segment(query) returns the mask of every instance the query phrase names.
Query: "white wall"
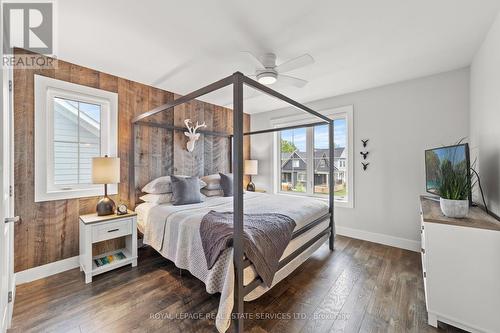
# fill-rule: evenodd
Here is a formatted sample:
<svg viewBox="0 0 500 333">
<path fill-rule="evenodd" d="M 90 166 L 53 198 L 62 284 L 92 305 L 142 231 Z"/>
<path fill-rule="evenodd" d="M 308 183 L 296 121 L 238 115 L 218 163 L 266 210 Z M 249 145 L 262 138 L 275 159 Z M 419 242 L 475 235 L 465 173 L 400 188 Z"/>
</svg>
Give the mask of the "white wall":
<svg viewBox="0 0 500 333">
<path fill-rule="evenodd" d="M 335 97 L 314 102 L 307 105 L 318 111 L 350 104 L 354 105 L 354 179 L 355 197 L 354 208 L 336 208 L 336 221 L 339 233 L 351 234 L 355 232 L 361 237 L 409 248 L 417 248 L 420 239 L 419 224 L 419 194 L 425 193 L 424 149 L 454 143 L 461 138 L 469 136 L 469 68 L 463 69 Z M 272 172 L 273 144 L 272 135 L 267 134 L 252 137 L 252 159 L 259 159 L 259 175 L 253 178 L 257 187 L 272 190 Z M 271 119 L 298 113 L 291 108 L 251 115 L 252 130 L 269 128 Z M 367 171 L 362 171 L 360 151 L 362 147 L 360 140 L 366 138 L 370 139 L 368 146 L 370 164 Z"/>
<path fill-rule="evenodd" d="M 470 115 L 470 131 L 473 156 L 477 157 L 477 164 L 488 205 L 496 215 L 500 215 L 500 12 L 471 64 Z"/>
</svg>

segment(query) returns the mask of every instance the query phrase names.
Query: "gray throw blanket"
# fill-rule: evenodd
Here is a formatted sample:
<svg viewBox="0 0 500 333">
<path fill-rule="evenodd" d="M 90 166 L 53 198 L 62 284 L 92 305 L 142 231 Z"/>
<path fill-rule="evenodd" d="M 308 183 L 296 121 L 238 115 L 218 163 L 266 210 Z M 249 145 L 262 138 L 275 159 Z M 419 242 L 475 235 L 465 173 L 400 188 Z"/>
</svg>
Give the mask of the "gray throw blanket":
<svg viewBox="0 0 500 333">
<path fill-rule="evenodd" d="M 269 288 L 272 284 L 274 275 L 278 269 L 279 261 L 290 241 L 296 224 L 294 220 L 286 215 L 274 213 L 264 213 L 262 214 L 244 214 L 244 231 L 243 235 L 244 253 L 247 258 L 251 261 L 255 268 L 257 273 Z M 200 232 L 203 248 L 209 269 L 213 267 L 221 253 L 227 248 L 232 246 L 233 238 L 233 212 L 219 212 L 211 211 L 203 217 L 200 227 Z"/>
</svg>

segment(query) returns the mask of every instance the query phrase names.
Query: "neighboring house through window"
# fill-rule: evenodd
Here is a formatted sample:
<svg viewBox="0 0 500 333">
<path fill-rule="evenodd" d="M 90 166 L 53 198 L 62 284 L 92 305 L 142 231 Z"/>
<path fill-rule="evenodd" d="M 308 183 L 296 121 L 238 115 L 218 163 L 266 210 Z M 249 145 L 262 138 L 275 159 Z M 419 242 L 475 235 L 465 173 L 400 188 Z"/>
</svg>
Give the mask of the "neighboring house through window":
<svg viewBox="0 0 500 333">
<path fill-rule="evenodd" d="M 279 161 L 277 162 L 279 179 L 277 186 L 277 191 L 283 193 L 324 197 L 328 196 L 329 182 L 329 173 L 328 124 L 311 127 L 303 127 L 277 132 L 277 143 Z M 352 106 L 347 106 L 323 113 L 334 120 L 334 188 L 335 202 L 340 206 L 353 207 L 352 142 Z M 303 119 L 285 119 L 275 121 L 275 127 L 282 127 L 304 123 Z"/>
<path fill-rule="evenodd" d="M 35 202 L 43 201 L 74 198 L 100 195 L 103 187 L 91 183 L 91 166 L 92 158 L 105 155 L 116 156 L 117 152 L 117 94 L 102 90 L 36 75 L 35 82 Z M 109 189 L 109 194 L 117 194 L 117 188 L 113 183 Z"/>
</svg>

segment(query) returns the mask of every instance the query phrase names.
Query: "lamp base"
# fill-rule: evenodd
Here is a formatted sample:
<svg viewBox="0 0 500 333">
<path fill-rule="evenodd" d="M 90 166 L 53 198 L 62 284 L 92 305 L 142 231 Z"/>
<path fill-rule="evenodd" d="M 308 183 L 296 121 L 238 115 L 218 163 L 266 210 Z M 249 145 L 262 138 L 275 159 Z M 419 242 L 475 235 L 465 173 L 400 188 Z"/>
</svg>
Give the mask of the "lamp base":
<svg viewBox="0 0 500 333">
<path fill-rule="evenodd" d="M 247 191 L 254 192 L 255 192 L 255 185 L 251 180 L 247 185 Z"/>
<path fill-rule="evenodd" d="M 115 213 L 115 209 L 116 207 L 114 201 L 107 196 L 104 196 L 98 203 L 96 207 L 96 211 L 98 216 L 102 216 L 114 214 Z"/>
</svg>

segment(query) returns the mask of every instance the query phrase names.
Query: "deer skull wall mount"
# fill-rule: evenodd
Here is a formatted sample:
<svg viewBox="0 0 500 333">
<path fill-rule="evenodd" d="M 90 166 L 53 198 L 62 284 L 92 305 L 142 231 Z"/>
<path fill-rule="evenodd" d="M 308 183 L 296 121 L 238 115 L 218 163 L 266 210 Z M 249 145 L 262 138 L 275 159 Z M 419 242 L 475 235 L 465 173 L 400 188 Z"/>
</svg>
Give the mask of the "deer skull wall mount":
<svg viewBox="0 0 500 333">
<path fill-rule="evenodd" d="M 200 123 L 196 122 L 196 126 L 192 126 L 191 120 L 189 119 L 185 119 L 184 122 L 188 131 L 189 132 L 184 132 L 184 133 L 188 138 L 189 139 L 187 143 L 187 149 L 189 152 L 193 152 L 195 146 L 195 142 L 199 139 L 200 134 L 196 132 L 198 128 L 208 127 L 207 126 L 204 121 L 203 124 L 198 124 Z"/>
</svg>

